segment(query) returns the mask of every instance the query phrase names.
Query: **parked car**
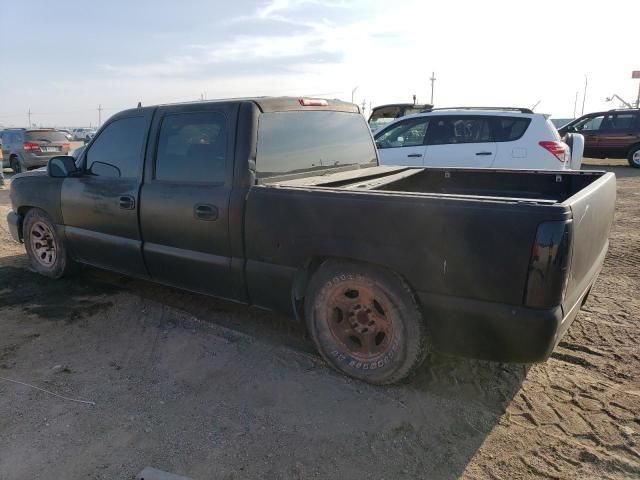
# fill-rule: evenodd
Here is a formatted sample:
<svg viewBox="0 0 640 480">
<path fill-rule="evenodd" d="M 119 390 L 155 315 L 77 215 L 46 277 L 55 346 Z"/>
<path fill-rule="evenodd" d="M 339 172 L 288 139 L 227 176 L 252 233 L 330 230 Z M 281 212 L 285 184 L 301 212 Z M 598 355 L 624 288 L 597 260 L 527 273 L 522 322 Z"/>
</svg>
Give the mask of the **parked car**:
<svg viewBox="0 0 640 480">
<path fill-rule="evenodd" d="M 429 104 L 399 103 L 396 104 L 392 104 L 377 106 L 373 108 L 368 121 L 370 129 L 374 133 L 398 118 L 413 114 L 431 110 L 433 106 Z"/>
<path fill-rule="evenodd" d="M 398 119 L 376 133 L 375 138 L 381 165 L 444 167 L 527 169 L 548 169 L 552 170 L 579 169 L 582 158 L 581 142 L 577 141 L 573 152 L 561 138 L 556 129 L 545 115 L 534 113 L 530 109 L 498 108 L 453 108 L 449 109 L 436 109 Z"/>
<path fill-rule="evenodd" d="M 73 139 L 77 141 L 83 141 L 87 142 L 96 134 L 96 130 L 92 128 L 77 128 L 72 130 Z"/>
<path fill-rule="evenodd" d="M 65 155 L 69 152 L 70 144 L 64 134 L 54 129 L 31 129 L 18 128 L 14 129 L 6 129 L 3 133 L 3 163 L 6 161 L 15 173 L 19 173 L 31 168 L 40 167 L 45 166 L 50 158 L 61 155 Z"/>
<path fill-rule="evenodd" d="M 73 140 L 73 136 L 69 130 L 63 129 L 58 129 L 58 131 L 64 134 L 68 141 L 69 139 L 69 141 Z"/>
<path fill-rule="evenodd" d="M 77 159 L 78 159 L 81 154 L 84 150 L 86 146 L 87 145 L 83 145 L 81 146 L 76 148 L 69 153 L 69 155 Z"/>
<path fill-rule="evenodd" d="M 72 271 L 79 262 L 193 291 L 286 312 L 305 319 L 310 336 L 327 362 L 341 372 L 374 384 L 396 383 L 416 370 L 431 349 L 500 361 L 534 362 L 546 359 L 565 333 L 589 293 L 605 258 L 615 201 L 615 174 L 589 171 L 546 172 L 460 169 L 432 169 L 379 166 L 370 132 L 356 105 L 335 101 L 289 98 L 259 98 L 145 107 L 124 111 L 111 118 L 77 159 L 63 155 L 50 160 L 47 170 L 15 176 L 11 186 L 12 211 L 7 218 L 14 239 L 24 242 L 31 265 L 39 273 L 56 279 Z"/>
<path fill-rule="evenodd" d="M 587 114 L 565 125 L 559 129 L 561 135 L 573 133 L 581 133 L 585 139 L 585 156 L 596 158 L 626 158 L 632 168 L 640 168 L 640 109 L 621 109 Z"/>
</svg>

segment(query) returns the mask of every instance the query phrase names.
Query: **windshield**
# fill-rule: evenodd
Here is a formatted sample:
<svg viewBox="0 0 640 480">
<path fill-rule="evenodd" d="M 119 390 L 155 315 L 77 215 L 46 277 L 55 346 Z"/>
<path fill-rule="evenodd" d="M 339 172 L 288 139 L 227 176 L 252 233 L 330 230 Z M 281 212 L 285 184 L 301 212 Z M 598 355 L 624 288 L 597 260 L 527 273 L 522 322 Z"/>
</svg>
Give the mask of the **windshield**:
<svg viewBox="0 0 640 480">
<path fill-rule="evenodd" d="M 377 157 L 374 145 L 366 123 L 361 115 L 356 113 L 317 111 L 297 111 L 261 114 L 259 121 L 257 153 L 257 178 L 263 178 L 350 166 L 361 167 L 377 166 Z"/>
<path fill-rule="evenodd" d="M 67 139 L 64 134 L 58 131 L 44 130 L 40 131 L 34 130 L 36 131 L 27 131 L 25 134 L 25 140 L 30 141 L 58 142 L 67 142 Z"/>
</svg>

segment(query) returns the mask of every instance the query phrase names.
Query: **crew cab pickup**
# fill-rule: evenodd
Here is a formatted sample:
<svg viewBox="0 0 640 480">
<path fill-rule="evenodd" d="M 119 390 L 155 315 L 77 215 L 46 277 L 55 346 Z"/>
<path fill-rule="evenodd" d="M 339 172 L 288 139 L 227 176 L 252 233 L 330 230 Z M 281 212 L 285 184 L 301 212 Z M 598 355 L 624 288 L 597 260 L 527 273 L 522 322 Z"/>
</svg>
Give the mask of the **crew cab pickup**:
<svg viewBox="0 0 640 480">
<path fill-rule="evenodd" d="M 415 371 L 431 349 L 498 361 L 533 362 L 546 360 L 587 298 L 605 258 L 616 193 L 615 175 L 596 171 L 525 171 L 379 166 L 375 146 L 367 124 L 355 105 L 335 101 L 289 98 L 256 98 L 155 106 L 128 110 L 111 117 L 77 158 L 62 156 L 51 159 L 46 170 L 17 174 L 11 185 L 12 208 L 7 220 L 14 239 L 23 241 L 33 269 L 58 279 L 83 263 L 201 293 L 286 312 L 304 320 L 321 355 L 337 370 L 377 385 L 399 381 Z"/>
</svg>

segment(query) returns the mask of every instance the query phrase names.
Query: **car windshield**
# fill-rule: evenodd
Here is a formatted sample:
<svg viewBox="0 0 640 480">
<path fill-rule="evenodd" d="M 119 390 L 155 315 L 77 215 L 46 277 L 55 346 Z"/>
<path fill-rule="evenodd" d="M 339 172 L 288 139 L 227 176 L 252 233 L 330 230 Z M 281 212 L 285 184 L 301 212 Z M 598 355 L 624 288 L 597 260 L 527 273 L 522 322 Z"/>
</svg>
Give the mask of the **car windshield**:
<svg viewBox="0 0 640 480">
<path fill-rule="evenodd" d="M 25 139 L 28 141 L 58 142 L 65 142 L 68 140 L 63 133 L 58 131 L 46 130 L 33 130 L 25 132 Z"/>
</svg>

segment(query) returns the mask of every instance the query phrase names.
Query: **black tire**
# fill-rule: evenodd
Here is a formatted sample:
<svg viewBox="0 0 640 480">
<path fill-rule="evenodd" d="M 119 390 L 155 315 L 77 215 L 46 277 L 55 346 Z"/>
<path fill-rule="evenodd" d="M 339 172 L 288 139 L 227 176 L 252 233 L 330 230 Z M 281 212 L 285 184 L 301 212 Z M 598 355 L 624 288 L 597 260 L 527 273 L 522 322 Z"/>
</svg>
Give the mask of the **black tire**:
<svg viewBox="0 0 640 480">
<path fill-rule="evenodd" d="M 431 347 L 431 340 L 419 307 L 409 287 L 399 276 L 377 267 L 345 261 L 329 260 L 322 264 L 311 280 L 305 299 L 305 317 L 308 330 L 319 352 L 329 365 L 348 376 L 373 384 L 381 385 L 394 383 L 408 378 L 423 362 Z"/>
<path fill-rule="evenodd" d="M 18 157 L 15 156 L 10 158 L 10 166 L 12 170 L 15 174 L 21 173 L 23 170 L 22 165 Z"/>
<path fill-rule="evenodd" d="M 56 279 L 76 271 L 77 265 L 69 256 L 64 242 L 57 233 L 54 224 L 48 215 L 40 209 L 35 208 L 28 211 L 23 222 L 23 235 L 25 247 L 31 265 L 35 271 L 45 276 Z"/>
<path fill-rule="evenodd" d="M 629 153 L 627 158 L 628 158 L 629 165 L 634 168 L 640 168 L 640 145 L 635 145 L 637 146 L 632 147 Z"/>
</svg>

